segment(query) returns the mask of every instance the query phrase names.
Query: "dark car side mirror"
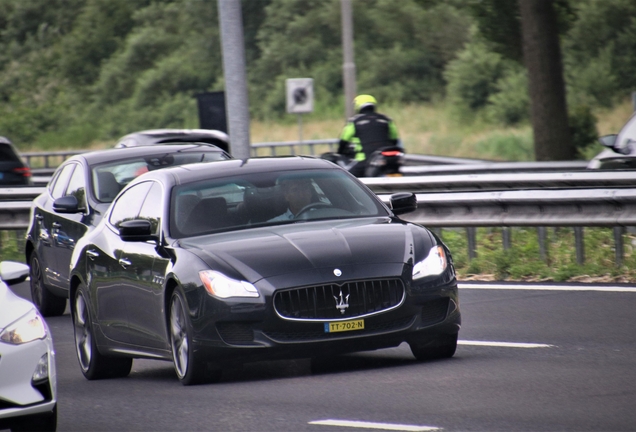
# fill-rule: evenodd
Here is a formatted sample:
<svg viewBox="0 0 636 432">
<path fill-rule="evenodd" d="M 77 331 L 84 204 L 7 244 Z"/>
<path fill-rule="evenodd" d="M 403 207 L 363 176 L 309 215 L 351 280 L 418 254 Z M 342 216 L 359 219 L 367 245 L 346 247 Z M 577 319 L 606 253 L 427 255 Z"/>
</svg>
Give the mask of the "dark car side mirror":
<svg viewBox="0 0 636 432">
<path fill-rule="evenodd" d="M 74 195 L 68 195 L 63 197 L 57 198 L 53 203 L 53 210 L 58 213 L 71 214 L 75 213 L 79 213 L 83 211 L 79 206 L 79 202 Z"/>
<path fill-rule="evenodd" d="M 151 221 L 143 219 L 138 219 L 134 220 L 130 220 L 122 222 L 118 225 L 120 238 L 124 241 L 131 242 L 143 242 L 151 240 L 156 241 L 158 237 L 153 233 Z"/>
<path fill-rule="evenodd" d="M 399 215 L 408 213 L 413 211 L 417 209 L 417 199 L 414 193 L 402 192 L 391 195 L 390 200 L 392 210 L 395 215 Z"/>
</svg>

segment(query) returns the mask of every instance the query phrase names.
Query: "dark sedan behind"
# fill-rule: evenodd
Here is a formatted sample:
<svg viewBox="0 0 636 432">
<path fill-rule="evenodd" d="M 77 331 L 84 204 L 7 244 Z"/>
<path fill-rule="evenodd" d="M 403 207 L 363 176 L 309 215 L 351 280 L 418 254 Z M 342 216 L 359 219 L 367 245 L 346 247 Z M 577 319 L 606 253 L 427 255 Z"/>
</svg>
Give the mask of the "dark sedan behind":
<svg viewBox="0 0 636 432">
<path fill-rule="evenodd" d="M 225 152 L 213 145 L 181 145 L 102 150 L 80 154 L 65 161 L 55 172 L 45 191 L 33 201 L 30 224 L 28 228 L 25 250 L 26 262 L 30 264 L 31 296 L 39 311 L 45 316 L 61 315 L 65 310 L 68 291 L 70 258 L 77 240 L 95 226 L 120 190 L 136 177 L 146 172 L 186 163 L 221 160 L 232 158 Z"/>
</svg>

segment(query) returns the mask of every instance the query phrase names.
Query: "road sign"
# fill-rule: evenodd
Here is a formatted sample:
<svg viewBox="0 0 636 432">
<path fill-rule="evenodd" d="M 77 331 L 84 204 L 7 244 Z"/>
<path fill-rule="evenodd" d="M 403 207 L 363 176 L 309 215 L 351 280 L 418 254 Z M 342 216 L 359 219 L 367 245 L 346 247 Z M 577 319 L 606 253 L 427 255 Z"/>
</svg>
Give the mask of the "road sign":
<svg viewBox="0 0 636 432">
<path fill-rule="evenodd" d="M 309 78 L 298 78 L 294 79 L 286 79 L 286 105 L 288 113 L 309 113 L 313 111 L 313 79 Z"/>
</svg>

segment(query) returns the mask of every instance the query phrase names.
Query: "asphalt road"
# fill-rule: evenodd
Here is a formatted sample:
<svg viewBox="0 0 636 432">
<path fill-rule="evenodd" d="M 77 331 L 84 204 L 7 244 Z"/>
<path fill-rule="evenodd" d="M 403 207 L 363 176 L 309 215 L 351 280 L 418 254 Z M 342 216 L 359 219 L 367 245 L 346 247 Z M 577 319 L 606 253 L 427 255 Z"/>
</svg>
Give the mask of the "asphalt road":
<svg viewBox="0 0 636 432">
<path fill-rule="evenodd" d="M 57 354 L 59 416 L 58 431 L 174 431 L 178 430 L 241 431 L 344 431 L 389 429 L 398 430 L 496 431 L 636 431 L 636 290 L 579 291 L 524 289 L 485 289 L 461 288 L 460 293 L 463 324 L 457 353 L 451 360 L 416 363 L 407 346 L 334 358 L 324 373 L 312 375 L 308 360 L 254 363 L 241 369 L 225 371 L 221 383 L 192 387 L 181 387 L 174 374 L 171 363 L 136 359 L 130 376 L 123 379 L 88 382 L 83 378 L 75 357 L 71 320 L 68 314 L 47 320 L 52 330 Z M 28 298 L 27 287 L 21 286 L 16 291 Z"/>
</svg>

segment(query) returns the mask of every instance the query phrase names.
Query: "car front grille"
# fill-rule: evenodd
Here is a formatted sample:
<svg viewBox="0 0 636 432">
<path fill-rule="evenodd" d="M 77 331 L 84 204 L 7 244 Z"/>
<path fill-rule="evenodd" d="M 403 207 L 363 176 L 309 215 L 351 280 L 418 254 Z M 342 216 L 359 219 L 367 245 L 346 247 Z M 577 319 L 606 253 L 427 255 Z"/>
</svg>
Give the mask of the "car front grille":
<svg viewBox="0 0 636 432">
<path fill-rule="evenodd" d="M 405 295 L 405 288 L 401 279 L 379 279 L 347 282 L 341 285 L 335 284 L 329 284 L 277 291 L 274 296 L 274 307 L 277 313 L 284 319 L 299 320 L 330 320 L 347 319 L 374 314 L 391 309 L 401 304 Z"/>
</svg>

